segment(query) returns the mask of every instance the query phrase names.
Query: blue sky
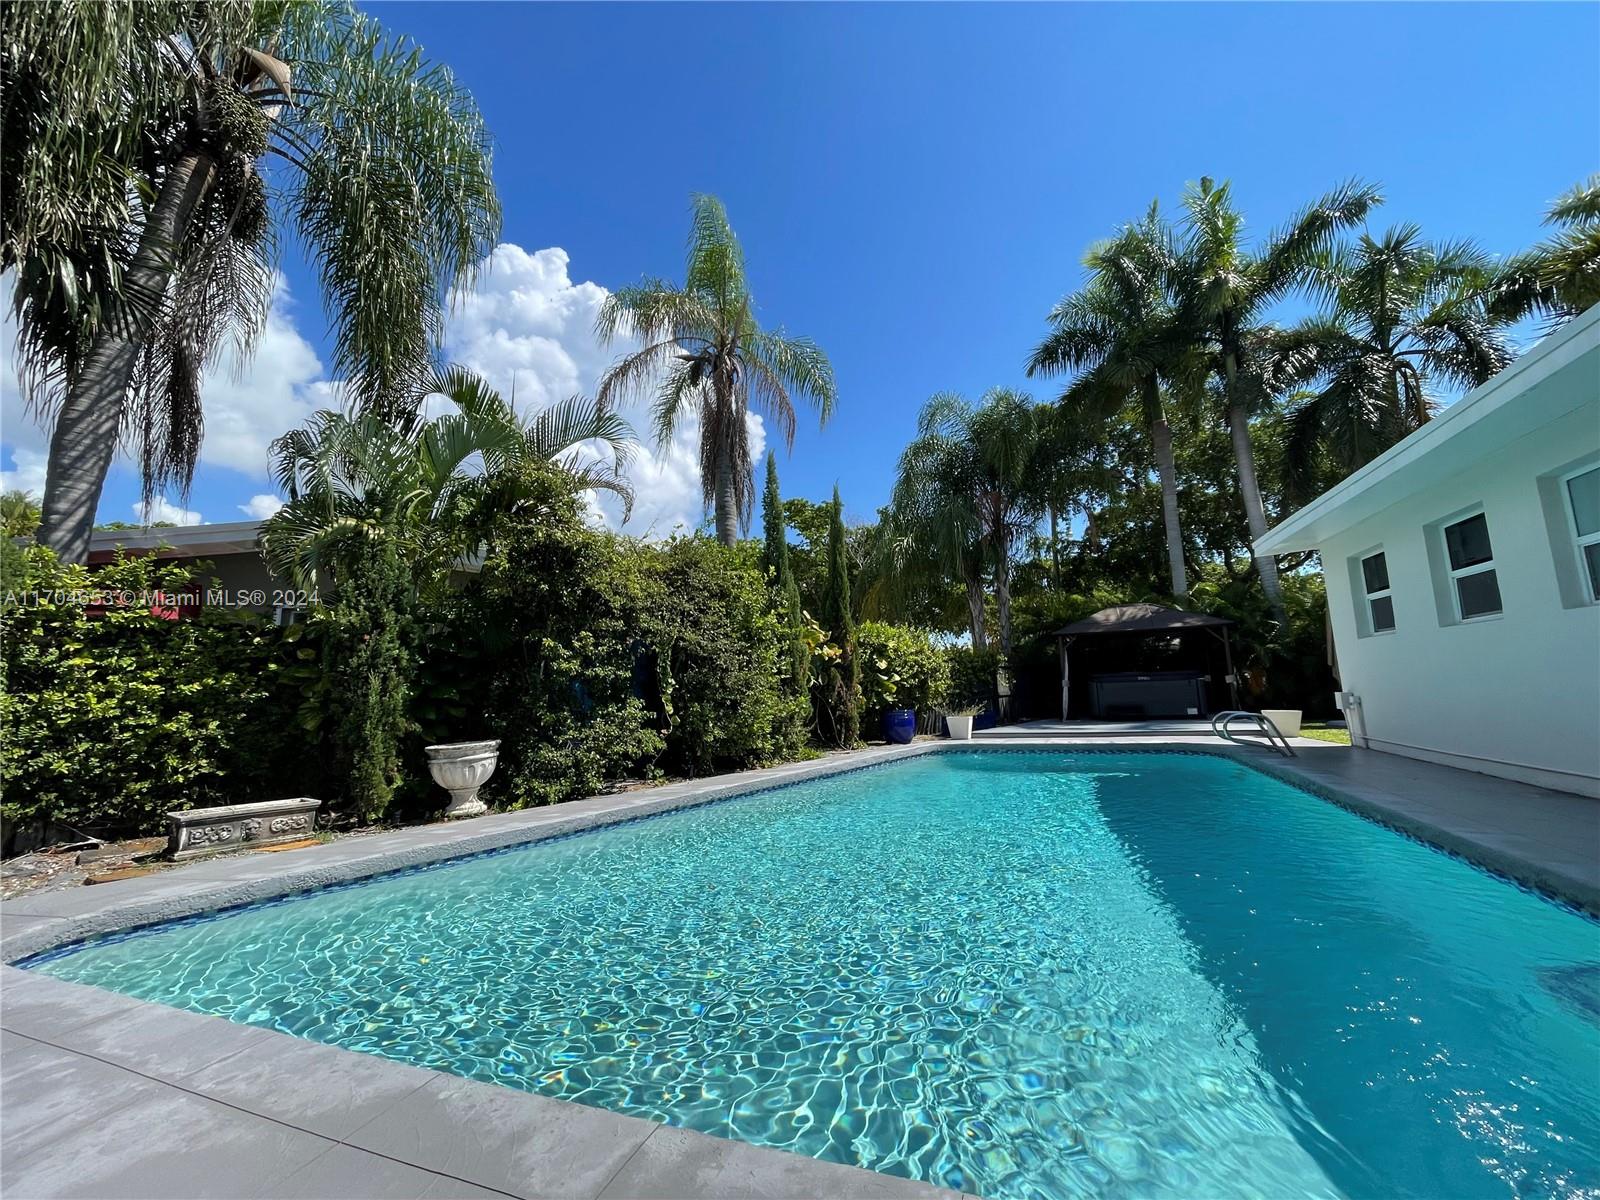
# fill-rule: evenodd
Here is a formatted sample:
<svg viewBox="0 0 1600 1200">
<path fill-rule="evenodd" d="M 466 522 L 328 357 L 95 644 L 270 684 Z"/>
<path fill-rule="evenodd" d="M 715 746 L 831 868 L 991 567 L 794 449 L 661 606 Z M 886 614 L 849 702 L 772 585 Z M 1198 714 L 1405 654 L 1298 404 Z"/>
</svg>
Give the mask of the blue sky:
<svg viewBox="0 0 1600 1200">
<path fill-rule="evenodd" d="M 516 309 L 528 290 L 508 285 L 453 337 L 452 350 L 493 374 L 514 364 L 492 354 L 526 334 L 542 347 L 517 359 L 519 395 L 537 396 L 543 353 L 567 353 L 545 385 L 584 384 L 600 362 L 581 325 L 599 289 L 650 274 L 680 278 L 690 192 L 721 195 L 744 244 L 762 321 L 813 337 L 830 353 L 839 382 L 839 412 L 824 431 L 804 420 L 791 457 L 779 459 L 786 493 L 823 498 L 837 480 L 852 516 L 867 517 L 884 499 L 919 406 L 932 391 L 1020 384 L 1045 398 L 1050 383 L 1025 380 L 1021 367 L 1051 305 L 1080 282 L 1084 247 L 1203 174 L 1229 179 L 1256 232 L 1351 175 L 1382 183 L 1388 199 L 1373 224 L 1415 220 L 1434 238 L 1471 237 L 1501 254 L 1537 239 L 1545 203 L 1600 166 L 1600 5 L 1072 5 L 672 6 L 404 3 L 369 6 L 388 27 L 409 33 L 474 91 L 496 137 L 496 173 L 505 209 L 503 240 L 528 252 L 513 265 L 543 281 L 538 315 Z M 252 495 L 271 492 L 250 448 L 277 415 L 286 426 L 317 401 L 325 325 L 309 273 L 290 258 L 277 341 L 253 367 L 250 430 L 204 465 L 186 507 L 209 521 L 237 519 Z M 137 491 L 130 470 L 119 467 L 108 488 L 101 519 L 128 519 Z M 694 481 L 660 463 L 661 515 L 683 510 Z M 7 404 L 6 452 L 40 438 L 18 426 Z"/>
</svg>

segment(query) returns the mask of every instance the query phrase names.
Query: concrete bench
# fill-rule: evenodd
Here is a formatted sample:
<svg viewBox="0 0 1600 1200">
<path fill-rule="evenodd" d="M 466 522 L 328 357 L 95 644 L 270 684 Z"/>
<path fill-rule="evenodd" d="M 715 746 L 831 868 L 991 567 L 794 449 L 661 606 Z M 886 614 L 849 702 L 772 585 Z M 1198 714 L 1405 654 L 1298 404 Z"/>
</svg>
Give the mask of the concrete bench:
<svg viewBox="0 0 1600 1200">
<path fill-rule="evenodd" d="M 313 832 L 315 815 L 321 801 L 311 798 L 296 798 L 245 804 L 167 812 L 170 826 L 167 856 L 179 861 L 239 848 L 267 846 L 308 837 Z"/>
</svg>

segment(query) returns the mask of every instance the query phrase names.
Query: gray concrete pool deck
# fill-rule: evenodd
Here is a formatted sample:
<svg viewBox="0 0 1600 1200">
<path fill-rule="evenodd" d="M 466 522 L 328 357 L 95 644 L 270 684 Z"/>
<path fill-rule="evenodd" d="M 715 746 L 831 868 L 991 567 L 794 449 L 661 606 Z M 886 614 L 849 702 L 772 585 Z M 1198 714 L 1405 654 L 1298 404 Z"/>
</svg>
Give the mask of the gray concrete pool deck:
<svg viewBox="0 0 1600 1200">
<path fill-rule="evenodd" d="M 70 983 L 0 965 L 0 1192 L 9 1200 L 55 1197 L 469 1197 L 915 1197 L 954 1196 L 930 1185 L 735 1142 L 424 1069 Z M 581 801 L 553 808 L 416 828 L 275 854 L 214 859 L 160 875 L 0 902 L 0 961 L 9 963 L 89 936 L 447 859 L 941 750 L 950 744 L 923 742 Z M 1600 912 L 1600 803 L 1392 756 L 1298 739 L 1293 761 L 1199 736 L 1094 738 L 1098 746 L 1195 749 L 1227 754 L 1592 911 Z M 974 746 L 980 752 L 1081 744 L 1070 738 L 1013 737 Z"/>
</svg>

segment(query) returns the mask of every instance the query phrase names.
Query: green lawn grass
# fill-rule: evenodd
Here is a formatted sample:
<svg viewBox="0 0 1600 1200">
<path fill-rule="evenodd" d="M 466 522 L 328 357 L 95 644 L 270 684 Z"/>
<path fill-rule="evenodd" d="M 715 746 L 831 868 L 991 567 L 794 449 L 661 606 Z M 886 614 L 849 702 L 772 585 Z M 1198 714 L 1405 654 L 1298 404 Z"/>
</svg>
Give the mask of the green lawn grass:
<svg viewBox="0 0 1600 1200">
<path fill-rule="evenodd" d="M 1320 723 L 1306 723 L 1302 725 L 1301 735 L 1316 740 L 1343 745 L 1350 745 L 1350 736 L 1347 728 L 1332 728 Z"/>
</svg>

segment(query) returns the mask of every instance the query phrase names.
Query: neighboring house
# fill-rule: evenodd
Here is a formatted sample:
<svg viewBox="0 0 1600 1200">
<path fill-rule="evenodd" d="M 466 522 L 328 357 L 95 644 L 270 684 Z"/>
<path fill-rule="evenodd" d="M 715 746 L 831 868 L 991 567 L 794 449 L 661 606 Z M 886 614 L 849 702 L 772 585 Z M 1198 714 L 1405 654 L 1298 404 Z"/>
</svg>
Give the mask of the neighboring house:
<svg viewBox="0 0 1600 1200">
<path fill-rule="evenodd" d="M 305 607 L 305 597 L 290 582 L 274 577 L 261 555 L 257 540 L 263 521 L 248 521 L 159 528 L 123 530 L 96 530 L 91 536 L 89 566 L 110 561 L 119 549 L 133 555 L 149 555 L 183 564 L 195 563 L 194 588 L 171 605 L 172 612 L 191 612 L 200 607 L 237 607 L 271 615 L 280 623 L 291 623 L 296 612 Z"/>
<path fill-rule="evenodd" d="M 1318 550 L 1324 571 L 1344 707 L 1357 745 L 1592 796 L 1600 796 L 1600 311 L 1598 305 L 1549 336 L 1511 366 L 1446 409 L 1421 429 L 1270 531 L 1254 545 L 1259 554 Z"/>
</svg>

